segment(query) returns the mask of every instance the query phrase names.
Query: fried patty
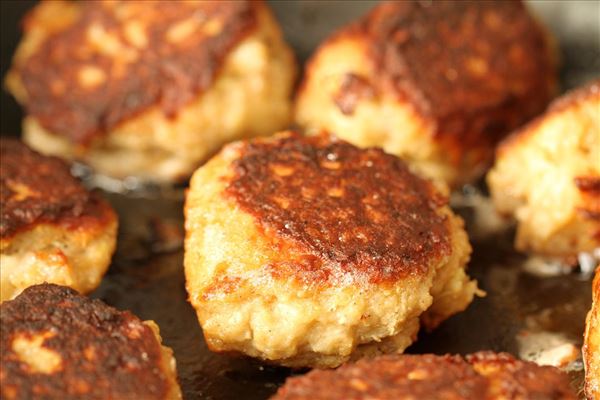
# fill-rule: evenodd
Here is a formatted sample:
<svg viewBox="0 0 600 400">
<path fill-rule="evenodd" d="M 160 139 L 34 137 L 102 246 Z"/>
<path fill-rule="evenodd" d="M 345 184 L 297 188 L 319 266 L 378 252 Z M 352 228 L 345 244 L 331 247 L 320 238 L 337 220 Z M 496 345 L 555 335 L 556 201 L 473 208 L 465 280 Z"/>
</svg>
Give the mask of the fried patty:
<svg viewBox="0 0 600 400">
<path fill-rule="evenodd" d="M 54 1 L 38 4 L 24 19 L 24 38 L 17 50 L 7 80 L 7 87 L 25 108 L 24 139 L 33 147 L 43 152 L 84 161 L 101 173 L 118 177 L 133 175 L 150 180 L 167 181 L 189 176 L 201 161 L 218 150 L 223 143 L 239 138 L 268 134 L 287 125 L 290 118 L 290 100 L 295 71 L 292 53 L 283 40 L 279 27 L 263 1 L 192 2 L 188 1 Z"/>
<path fill-rule="evenodd" d="M 57 158 L 44 156 L 31 150 L 15 139 L 1 138 L 0 143 L 0 243 L 0 301 L 11 299 L 28 286 L 45 282 L 51 282 L 72 287 L 81 292 L 88 292 L 97 287 L 108 266 L 116 245 L 117 217 L 110 205 L 95 193 L 90 193 L 70 173 L 69 166 Z"/>
<path fill-rule="evenodd" d="M 555 100 L 545 113 L 508 138 L 498 149 L 495 165 L 488 175 L 487 180 L 495 207 L 502 213 L 514 217 L 518 223 L 515 244 L 517 249 L 552 257 L 567 258 L 575 256 L 579 252 L 590 252 L 600 247 L 600 80 L 596 80 Z"/>
<path fill-rule="evenodd" d="M 315 370 L 303 376 L 290 378 L 271 400 L 336 400 L 340 399 L 365 400 L 369 399 L 392 400 L 449 399 L 458 400 L 515 400 L 519 399 L 562 400 L 577 398 L 570 387 L 568 375 L 553 367 L 542 367 L 533 363 L 519 360 L 506 353 L 479 352 L 468 356 L 404 355 L 390 355 L 345 365 L 334 371 Z"/>
<path fill-rule="evenodd" d="M 592 288 L 593 298 L 592 307 L 587 316 L 583 350 L 582 353 L 584 359 L 586 375 L 585 388 L 585 393 L 589 399 L 596 399 L 600 398 L 600 272 L 597 272 L 593 282 L 593 290 Z"/>
<path fill-rule="evenodd" d="M 362 18 L 342 28 L 325 41 L 307 63 L 306 72 L 296 100 L 295 119 L 300 126 L 311 128 L 324 128 L 360 147 L 376 146 L 411 161 L 417 170 L 427 176 L 455 185 L 473 180 L 491 163 L 495 144 L 506 134 L 543 110 L 554 94 L 557 80 L 553 48 L 547 33 L 531 15 L 520 1 L 452 1 L 428 2 L 413 0 L 383 2 Z"/>
<path fill-rule="evenodd" d="M 361 149 L 327 135 L 303 137 L 291 131 L 268 138 L 230 144 L 193 175 L 185 206 L 186 222 L 185 265 L 186 283 L 191 303 L 195 308 L 209 348 L 219 352 L 240 352 L 272 362 L 295 367 L 306 366 L 334 367 L 351 358 L 381 353 L 400 352 L 415 340 L 420 323 L 431 329 L 451 315 L 466 308 L 477 290 L 476 284 L 464 272 L 471 250 L 461 219 L 448 209 L 446 197 L 433 184 L 414 175 L 403 161 L 378 149 Z"/>
<path fill-rule="evenodd" d="M 28 399 L 145 399 L 182 399 L 176 377 L 175 361 L 169 348 L 162 346 L 157 325 L 152 321 L 142 321 L 128 311 L 119 311 L 98 300 L 87 299 L 69 288 L 52 284 L 31 286 L 13 300 L 0 304 L 0 348 L 2 357 L 0 364 L 0 393 L 5 400 Z"/>
</svg>

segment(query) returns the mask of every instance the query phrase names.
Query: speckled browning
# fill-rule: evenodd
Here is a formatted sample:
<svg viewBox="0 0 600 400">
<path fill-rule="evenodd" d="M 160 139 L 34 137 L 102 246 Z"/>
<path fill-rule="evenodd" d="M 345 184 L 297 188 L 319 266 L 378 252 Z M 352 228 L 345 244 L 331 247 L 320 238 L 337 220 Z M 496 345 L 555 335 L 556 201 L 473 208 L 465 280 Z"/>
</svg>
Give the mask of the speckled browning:
<svg viewBox="0 0 600 400">
<path fill-rule="evenodd" d="M 555 91 L 556 81 L 555 65 L 546 35 L 520 1 L 443 1 L 437 2 L 412 0 L 382 3 L 364 18 L 339 32 L 332 40 L 345 36 L 354 36 L 366 41 L 370 59 L 374 67 L 374 81 L 368 82 L 377 94 L 393 93 L 398 99 L 409 102 L 423 115 L 435 121 L 435 134 L 458 163 L 465 148 L 482 147 L 487 150 L 480 156 L 484 159 L 492 155 L 492 145 L 508 132 L 543 110 Z M 342 112 L 348 113 L 346 97 L 354 98 L 358 96 L 352 85 L 345 85 L 335 99 Z"/>
<path fill-rule="evenodd" d="M 303 376 L 289 379 L 272 399 L 279 400 L 377 399 L 382 400 L 423 399 L 464 399 L 481 400 L 504 399 L 577 399 L 569 386 L 568 376 L 554 367 L 540 367 L 533 363 L 518 360 L 507 354 L 496 354 L 488 352 L 479 352 L 465 358 L 460 356 L 410 355 L 392 355 L 345 365 L 334 371 L 313 371 Z"/>
<path fill-rule="evenodd" d="M 57 158 L 44 156 L 27 148 L 24 144 L 15 139 L 1 138 L 0 143 L 0 204 L 1 208 L 0 223 L 0 238 L 5 239 L 38 223 L 57 223 L 69 227 L 74 227 L 87 223 L 107 222 L 115 218 L 110 206 L 93 193 L 89 193 L 70 173 L 68 165 Z"/>
<path fill-rule="evenodd" d="M 369 283 L 392 282 L 412 274 L 426 274 L 431 261 L 450 254 L 450 239 L 445 217 L 435 211 L 447 201 L 430 183 L 411 173 L 403 161 L 378 149 L 360 149 L 350 144 L 324 135 L 307 138 L 291 133 L 266 141 L 255 141 L 245 144 L 233 166 L 235 174 L 225 191 L 226 196 L 234 199 L 244 210 L 254 216 L 262 227 L 298 244 L 308 254 L 300 261 L 274 267 L 273 274 L 283 270 L 298 275 L 311 276 L 311 281 L 318 280 L 326 281 L 342 276 Z"/>
<path fill-rule="evenodd" d="M 119 311 L 97 300 L 92 300 L 79 295 L 73 289 L 49 284 L 44 284 L 28 288 L 14 300 L 5 302 L 0 307 L 0 340 L 1 358 L 0 385 L 2 398 L 9 400 L 16 399 L 159 399 L 164 398 L 168 390 L 168 383 L 161 369 L 161 347 L 151 329 L 131 313 Z M 35 341 L 35 338 L 42 338 L 41 348 L 53 355 L 56 362 L 52 371 L 36 371 L 23 360 L 15 344 L 18 338 Z"/>
<path fill-rule="evenodd" d="M 153 106 L 158 106 L 168 115 L 172 116 L 210 86 L 228 52 L 256 26 L 255 2 L 245 1 L 194 2 L 186 1 L 83 1 L 77 3 L 75 17 L 70 24 L 49 36 L 32 55 L 13 66 L 13 71 L 19 76 L 27 94 L 26 109 L 48 131 L 65 136 L 77 143 L 87 144 L 96 136 L 107 132 L 120 123 Z M 24 20 L 24 31 L 30 30 L 32 15 Z"/>
</svg>

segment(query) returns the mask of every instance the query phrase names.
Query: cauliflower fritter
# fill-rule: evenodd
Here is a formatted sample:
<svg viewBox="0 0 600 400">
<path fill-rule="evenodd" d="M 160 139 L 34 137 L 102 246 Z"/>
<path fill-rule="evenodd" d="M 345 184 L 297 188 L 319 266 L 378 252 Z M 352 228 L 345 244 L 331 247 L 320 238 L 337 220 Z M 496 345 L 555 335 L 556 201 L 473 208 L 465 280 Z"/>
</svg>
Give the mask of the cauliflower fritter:
<svg viewBox="0 0 600 400">
<path fill-rule="evenodd" d="M 587 316 L 583 350 L 582 353 L 585 363 L 586 377 L 585 388 L 586 396 L 590 399 L 600 399 L 600 272 L 597 272 L 593 282 L 593 298 L 592 307 Z"/>
<path fill-rule="evenodd" d="M 579 252 L 588 252 L 600 247 L 600 79 L 571 92 L 555 101 L 545 113 L 508 138 L 498 149 L 495 165 L 488 175 L 487 180 L 495 206 L 500 213 L 515 217 L 517 223 L 515 245 L 518 250 L 559 258 L 572 258 Z"/>
<path fill-rule="evenodd" d="M 133 176 L 152 181 L 175 181 L 188 177 L 202 161 L 213 154 L 226 142 L 241 138 L 269 134 L 288 125 L 291 118 L 291 96 L 295 75 L 295 62 L 269 9 L 262 1 L 230 1 L 208 2 L 184 1 L 54 1 L 40 3 L 24 19 L 24 38 L 15 55 L 12 68 L 7 77 L 7 86 L 27 111 L 23 127 L 25 141 L 38 151 L 85 162 L 100 173 L 119 178 Z"/>
<path fill-rule="evenodd" d="M 303 376 L 290 378 L 271 400 L 336 400 L 341 399 L 364 400 L 372 399 L 387 400 L 442 399 L 465 400 L 517 400 L 521 399 L 560 400 L 576 399 L 577 397 L 570 387 L 568 376 L 555 367 L 539 366 L 531 362 L 521 361 L 506 353 L 479 352 L 468 356 L 406 355 L 390 355 L 345 365 L 334 371 L 315 370 Z"/>
<path fill-rule="evenodd" d="M 116 246 L 117 216 L 108 203 L 94 193 L 90 193 L 70 174 L 69 167 L 61 160 L 36 153 L 17 140 L 2 138 L 0 142 L 0 301 L 11 299 L 28 286 L 45 282 L 50 282 L 69 286 L 84 293 L 96 288 L 107 269 Z"/>
<path fill-rule="evenodd" d="M 414 175 L 401 160 L 378 149 L 362 149 L 325 135 L 304 138 L 290 131 L 270 138 L 230 144 L 193 175 L 185 206 L 186 221 L 185 266 L 187 289 L 210 349 L 219 352 L 239 352 L 271 362 L 294 367 L 308 366 L 333 367 L 359 356 L 402 351 L 415 340 L 420 323 L 431 329 L 448 317 L 466 308 L 477 291 L 476 283 L 464 273 L 471 250 L 462 220 L 447 207 L 447 199 L 433 184 Z"/>
<path fill-rule="evenodd" d="M 1 358 L 0 389 L 1 397 L 6 400 L 29 399 L 107 399 L 118 399 L 171 400 L 182 399 L 176 376 L 175 360 L 170 349 L 161 345 L 158 327 L 153 321 L 142 321 L 128 311 L 119 311 L 98 300 L 92 300 L 78 294 L 72 289 L 52 284 L 43 284 L 30 287 L 14 299 L 0 304 L 0 344 Z"/>
<path fill-rule="evenodd" d="M 492 161 L 495 144 L 506 134 L 543 110 L 554 94 L 557 80 L 553 46 L 547 33 L 519 1 L 455 1 L 425 2 L 413 1 L 382 2 L 363 18 L 341 29 L 322 44 L 308 63 L 295 105 L 295 120 L 301 127 L 323 128 L 361 147 L 376 146 L 405 159 L 423 175 L 444 181 L 452 186 L 471 181 L 480 176 Z"/>
</svg>

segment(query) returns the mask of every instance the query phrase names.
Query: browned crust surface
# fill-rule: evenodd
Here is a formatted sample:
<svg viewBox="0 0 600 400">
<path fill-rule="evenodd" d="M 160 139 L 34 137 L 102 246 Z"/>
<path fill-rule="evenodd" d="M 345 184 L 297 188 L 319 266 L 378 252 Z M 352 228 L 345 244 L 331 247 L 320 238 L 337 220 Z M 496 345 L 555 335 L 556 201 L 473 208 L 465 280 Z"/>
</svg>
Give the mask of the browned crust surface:
<svg viewBox="0 0 600 400">
<path fill-rule="evenodd" d="M 14 300 L 5 302 L 0 307 L 0 346 L 2 357 L 1 361 L 0 384 L 2 398 L 9 399 L 140 399 L 163 399 L 168 390 L 168 382 L 161 369 L 161 347 L 151 329 L 131 313 L 118 311 L 98 300 L 92 300 L 78 294 L 70 288 L 49 284 L 29 287 Z M 13 349 L 13 340 L 18 336 L 31 337 L 45 335 L 43 347 L 57 353 L 62 360 L 59 370 L 49 374 L 31 371 L 27 364 L 21 361 L 18 354 Z"/>
<path fill-rule="evenodd" d="M 493 145 L 508 132 L 543 110 L 555 91 L 556 81 L 556 68 L 546 34 L 529 14 L 521 1 L 413 1 L 384 2 L 360 20 L 337 33 L 332 40 L 344 37 L 354 37 L 366 42 L 375 77 L 369 84 L 378 93 L 393 93 L 398 99 L 409 102 L 424 116 L 436 122 L 435 135 L 451 151 L 455 161 L 459 163 L 463 149 L 482 147 L 484 160 L 492 155 Z M 344 85 L 335 100 L 343 113 L 351 114 L 354 99 L 364 94 L 364 84 L 356 91 L 356 85 Z"/>
<path fill-rule="evenodd" d="M 466 357 L 447 355 L 443 356 L 427 355 L 392 355 L 345 365 L 336 370 L 315 370 L 303 376 L 289 379 L 272 399 L 279 400 L 377 399 L 382 400 L 421 399 L 465 399 L 480 400 L 503 399 L 576 399 L 575 394 L 570 389 L 568 376 L 554 367 L 541 367 L 533 363 L 518 360 L 510 355 L 503 353 L 480 352 Z"/>
<path fill-rule="evenodd" d="M 333 100 L 340 111 L 346 115 L 353 115 L 355 108 L 362 99 L 371 99 L 375 97 L 375 89 L 371 85 L 367 79 L 358 75 L 350 73 L 345 74 L 345 75 L 339 90 Z"/>
<path fill-rule="evenodd" d="M 76 143 L 85 144 L 98 135 L 104 134 L 120 123 L 153 106 L 159 106 L 168 116 L 175 116 L 179 110 L 211 85 L 229 51 L 256 27 L 256 2 L 251 1 L 186 2 L 178 1 L 117 1 L 113 2 L 83 1 L 78 3 L 77 18 L 65 28 L 50 35 L 30 57 L 13 66 L 27 92 L 26 110 L 48 131 L 65 136 Z M 127 48 L 110 55 L 98 50 L 90 42 L 88 30 L 99 27 L 126 44 Z M 92 65 L 104 78 L 101 83 L 87 87 L 77 79 L 82 69 Z M 145 31 L 146 42 L 132 43 L 130 31 L 133 21 Z M 24 21 L 25 34 L 35 15 L 34 10 Z M 175 41 L 169 40 L 170 35 L 179 39 Z M 104 40 L 104 45 L 110 44 L 108 40 Z"/>
<path fill-rule="evenodd" d="M 404 162 L 378 149 L 360 149 L 346 142 L 323 135 L 312 137 L 302 137 L 294 133 L 288 133 L 269 140 L 258 140 L 246 143 L 241 150 L 241 156 L 233 162 L 234 176 L 225 189 L 225 196 L 235 201 L 246 212 L 254 216 L 260 227 L 279 238 L 290 240 L 301 248 L 307 255 L 300 260 L 273 268 L 273 273 L 284 271 L 297 275 L 311 276 L 311 281 L 334 281 L 339 278 L 351 276 L 354 280 L 373 283 L 392 282 L 412 274 L 419 275 L 427 273 L 429 265 L 451 252 L 450 235 L 446 217 L 437 213 L 447 200 L 435 190 L 432 184 L 412 174 Z"/>
<path fill-rule="evenodd" d="M 560 113 L 576 105 L 596 98 L 600 98 L 600 78 L 589 82 L 582 86 L 574 89 L 553 100 L 545 112 L 518 130 L 513 133 L 500 144 L 497 149 L 497 157 L 505 152 L 513 145 L 519 142 L 535 132 L 543 121 L 552 116 Z M 582 190 L 587 190 L 581 187 L 576 181 L 577 186 Z M 597 194 L 600 190 L 594 189 Z"/>
<path fill-rule="evenodd" d="M 68 165 L 58 158 L 44 156 L 32 150 L 16 139 L 1 138 L 0 143 L 0 239 L 7 239 L 40 223 L 55 223 L 70 229 L 76 229 L 107 224 L 114 220 L 116 216 L 109 205 L 96 194 L 88 192 L 70 173 Z"/>
</svg>

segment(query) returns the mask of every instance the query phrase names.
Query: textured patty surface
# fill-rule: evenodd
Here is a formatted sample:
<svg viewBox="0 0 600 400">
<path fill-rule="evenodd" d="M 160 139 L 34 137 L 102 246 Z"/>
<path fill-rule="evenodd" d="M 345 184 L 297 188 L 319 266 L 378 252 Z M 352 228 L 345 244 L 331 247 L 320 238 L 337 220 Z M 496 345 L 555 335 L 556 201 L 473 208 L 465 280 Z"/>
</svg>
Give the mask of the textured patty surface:
<svg viewBox="0 0 600 400">
<path fill-rule="evenodd" d="M 241 352 L 273 362 L 294 366 L 335 366 L 350 358 L 386 352 L 403 351 L 415 338 L 421 321 L 430 329 L 471 303 L 477 287 L 463 272 L 471 250 L 460 219 L 449 210 L 446 198 L 431 183 L 413 175 L 402 161 L 377 149 L 361 149 L 325 135 L 305 138 L 287 131 L 272 138 L 231 144 L 194 174 L 186 202 L 186 241 L 185 264 L 187 288 L 210 348 L 216 351 Z"/>
<path fill-rule="evenodd" d="M 586 394 L 589 399 L 595 399 L 600 398 L 600 273 L 597 272 L 593 282 L 593 300 L 592 307 L 588 315 L 586 322 L 586 327 L 583 350 L 583 357 L 585 362 L 586 376 L 585 390 Z"/>
<path fill-rule="evenodd" d="M 183 2 L 118 2 L 114 3 L 89 1 L 80 3 L 64 3 L 62 7 L 66 15 L 56 22 L 56 26 L 36 27 L 36 9 L 24 22 L 25 31 L 33 29 L 47 29 L 47 36 L 28 57 L 18 58 L 14 67 L 28 99 L 27 110 L 45 129 L 64 135 L 77 142 L 89 142 L 94 136 L 114 128 L 118 123 L 157 103 L 168 113 L 173 113 L 212 83 L 220 65 L 228 52 L 239 40 L 252 30 L 257 22 L 250 2 L 209 2 L 203 5 Z M 174 46 L 178 39 L 183 42 Z M 94 50 L 94 45 L 102 47 Z"/>
<path fill-rule="evenodd" d="M 495 206 L 501 213 L 514 216 L 517 222 L 516 247 L 520 250 L 556 257 L 567 258 L 575 256 L 579 252 L 590 252 L 600 247 L 600 81 L 594 81 L 555 100 L 545 113 L 506 140 L 499 148 L 495 165 L 488 175 L 487 180 Z"/>
<path fill-rule="evenodd" d="M 246 1 L 195 2 L 183 1 L 153 2 L 144 1 L 83 2 L 60 1 L 43 3 L 34 8 L 24 20 L 24 39 L 17 51 L 6 84 L 25 107 L 28 115 L 24 126 L 25 140 L 41 151 L 68 157 L 82 158 L 104 173 L 120 176 L 131 174 L 164 180 L 191 173 L 195 166 L 224 142 L 245 135 L 265 134 L 281 128 L 288 122 L 291 90 L 295 70 L 292 57 L 270 12 L 262 2 Z M 115 166 L 112 161 L 129 158 L 127 165 Z M 226 115 L 216 122 L 209 119 L 226 111 Z M 266 99 L 250 103 L 249 98 Z"/>
<path fill-rule="evenodd" d="M 17 140 L 2 138 L 0 142 L 0 258 L 2 265 L 0 273 L 0 299 L 5 300 L 13 297 L 27 286 L 47 281 L 69 285 L 80 291 L 89 291 L 96 287 L 107 268 L 116 243 L 117 218 L 111 207 L 95 193 L 88 192 L 70 173 L 69 167 L 61 160 L 36 153 Z"/>
<path fill-rule="evenodd" d="M 413 160 L 417 169 L 427 175 L 454 184 L 474 179 L 491 160 L 495 143 L 511 130 L 543 110 L 553 94 L 556 86 L 556 72 L 550 44 L 545 32 L 519 1 L 442 2 L 400 1 L 382 3 L 361 19 L 341 29 L 321 45 L 307 65 L 307 72 L 297 97 L 296 120 L 302 126 L 324 128 L 359 146 L 380 146 L 387 151 Z"/>
<path fill-rule="evenodd" d="M 49 284 L 43 284 L 28 288 L 15 299 L 4 303 L 0 307 L 0 346 L 1 354 L 0 391 L 3 399 L 19 399 L 181 399 L 180 391 L 176 380 L 175 365 L 171 350 L 161 346 L 157 326 L 151 321 L 143 322 L 129 312 L 121 312 L 97 300 L 92 300 L 78 294 L 70 288 Z"/>
<path fill-rule="evenodd" d="M 447 256 L 451 251 L 451 240 L 445 221 L 448 216 L 438 214 L 437 209 L 448 201 L 427 182 L 411 173 L 402 162 L 375 149 L 361 150 L 345 142 L 329 142 L 329 138 L 302 140 L 298 136 L 269 142 L 253 142 L 246 145 L 240 158 L 233 162 L 234 176 L 225 191 L 246 213 L 253 215 L 263 228 L 304 246 L 315 259 L 308 258 L 305 265 L 295 265 L 293 270 L 301 279 L 315 283 L 315 279 L 338 284 L 346 278 L 363 283 L 377 283 L 396 280 L 409 274 L 425 274 L 429 260 Z M 403 229 L 398 229 L 393 222 L 406 217 Z M 315 268 L 314 263 L 322 264 L 322 269 Z"/>
<path fill-rule="evenodd" d="M 542 367 L 530 362 L 520 361 L 505 353 L 480 352 L 468 356 L 404 355 L 382 356 L 372 360 L 361 360 L 356 363 L 345 365 L 334 371 L 315 370 L 303 376 L 290 378 L 272 399 L 277 400 L 332 400 L 337 399 L 360 400 L 374 399 L 383 400 L 449 399 L 482 400 L 514 400 L 519 399 L 560 400 L 577 398 L 570 388 L 568 376 L 554 367 Z"/>
</svg>

